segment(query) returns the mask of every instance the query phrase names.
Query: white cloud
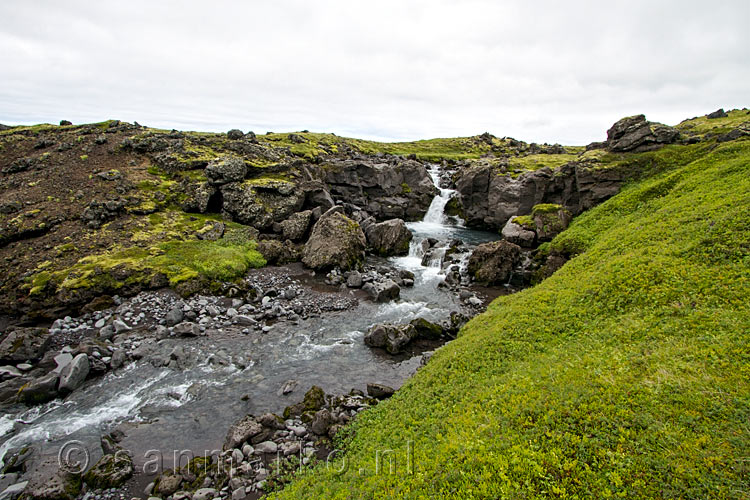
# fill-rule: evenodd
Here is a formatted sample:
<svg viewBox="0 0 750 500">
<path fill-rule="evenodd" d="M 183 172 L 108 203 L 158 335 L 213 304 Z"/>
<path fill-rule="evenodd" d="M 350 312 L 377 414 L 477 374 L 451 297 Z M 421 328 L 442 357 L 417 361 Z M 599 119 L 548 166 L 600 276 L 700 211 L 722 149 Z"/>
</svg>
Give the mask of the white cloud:
<svg viewBox="0 0 750 500">
<path fill-rule="evenodd" d="M 619 4 L 588 2 L 407 1 L 355 2 L 336 1 L 216 2 L 165 1 L 161 2 L 2 2 L 0 13 L 0 123 L 55 122 L 63 118 L 78 122 L 118 118 L 156 126 L 211 130 L 238 128 L 258 131 L 307 129 L 394 140 L 477 134 L 486 131 L 528 140 L 582 144 L 603 138 L 606 128 L 619 117 L 643 111 L 651 119 L 671 123 L 721 107 L 744 107 L 750 100 L 750 36 L 744 26 L 750 17 L 750 4 L 742 0 L 722 3 L 633 1 Z"/>
</svg>

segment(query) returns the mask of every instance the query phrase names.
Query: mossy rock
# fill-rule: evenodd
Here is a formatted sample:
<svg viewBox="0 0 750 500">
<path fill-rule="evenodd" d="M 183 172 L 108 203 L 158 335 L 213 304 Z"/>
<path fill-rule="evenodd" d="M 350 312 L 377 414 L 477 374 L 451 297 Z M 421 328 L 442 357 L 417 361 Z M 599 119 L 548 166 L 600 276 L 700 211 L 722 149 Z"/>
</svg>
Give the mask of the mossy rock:
<svg viewBox="0 0 750 500">
<path fill-rule="evenodd" d="M 133 476 L 134 468 L 132 458 L 126 453 L 121 450 L 113 454 L 104 455 L 84 476 L 85 483 L 90 487 L 98 489 L 116 488 L 122 485 Z"/>
</svg>

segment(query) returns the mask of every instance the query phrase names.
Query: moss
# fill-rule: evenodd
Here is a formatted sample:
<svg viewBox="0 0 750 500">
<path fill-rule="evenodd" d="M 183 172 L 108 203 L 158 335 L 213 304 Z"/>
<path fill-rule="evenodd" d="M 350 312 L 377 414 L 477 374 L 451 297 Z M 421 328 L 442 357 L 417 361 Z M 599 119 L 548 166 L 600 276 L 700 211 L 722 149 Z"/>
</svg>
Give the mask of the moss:
<svg viewBox="0 0 750 500">
<path fill-rule="evenodd" d="M 80 156 L 80 160 L 85 161 L 90 157 L 86 154 Z"/>
<path fill-rule="evenodd" d="M 539 215 L 550 214 L 555 214 L 563 209 L 562 205 L 556 204 L 536 204 L 532 209 L 532 217 Z"/>
<path fill-rule="evenodd" d="M 402 193 L 407 194 L 412 192 L 412 191 L 408 184 L 404 182 L 404 183 L 401 184 L 402 189 Z"/>
<path fill-rule="evenodd" d="M 524 215 L 522 216 L 516 216 L 512 218 L 513 222 L 521 226 L 525 229 L 535 231 L 536 225 L 531 215 Z"/>
<path fill-rule="evenodd" d="M 657 166 L 650 176 L 633 183 L 609 200 L 577 217 L 546 249 L 559 252 L 573 244 L 578 255 L 537 286 L 493 301 L 485 313 L 474 318 L 393 396 L 354 420 L 345 456 L 299 477 L 272 498 L 606 498 L 739 498 L 747 488 L 747 467 L 739 464 L 750 448 L 747 430 L 750 365 L 747 337 L 750 326 L 750 201 L 750 141 L 737 141 L 703 149 L 665 148 L 648 156 Z M 396 460 L 396 474 L 375 473 L 376 451 L 391 450 Z"/>
</svg>

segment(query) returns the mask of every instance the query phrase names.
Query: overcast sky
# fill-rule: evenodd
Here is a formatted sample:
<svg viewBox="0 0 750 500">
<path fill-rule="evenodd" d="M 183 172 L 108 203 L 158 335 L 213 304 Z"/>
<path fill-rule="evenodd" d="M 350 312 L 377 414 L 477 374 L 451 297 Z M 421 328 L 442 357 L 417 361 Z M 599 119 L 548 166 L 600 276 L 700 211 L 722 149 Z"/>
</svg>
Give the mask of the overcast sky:
<svg viewBox="0 0 750 500">
<path fill-rule="evenodd" d="M 649 119 L 672 124 L 716 109 L 750 106 L 750 1 L 721 1 L 536 2 L 466 1 L 234 1 L 71 1 L 3 0 L 0 4 L 0 123 L 89 122 L 115 118 L 165 128 L 223 131 L 233 127 L 257 132 L 311 130 L 350 136 L 396 140 L 472 135 L 485 132 L 532 141 L 581 144 L 604 139 L 606 129 L 620 117 L 644 112 Z"/>
</svg>

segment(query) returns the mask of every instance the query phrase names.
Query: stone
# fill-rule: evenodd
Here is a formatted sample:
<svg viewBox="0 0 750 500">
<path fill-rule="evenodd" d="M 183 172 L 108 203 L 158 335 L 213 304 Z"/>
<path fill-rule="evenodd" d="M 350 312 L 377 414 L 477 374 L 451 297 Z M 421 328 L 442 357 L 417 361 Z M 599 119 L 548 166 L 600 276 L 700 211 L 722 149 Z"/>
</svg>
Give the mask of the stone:
<svg viewBox="0 0 750 500">
<path fill-rule="evenodd" d="M 183 480 L 182 476 L 177 474 L 171 474 L 165 473 L 160 476 L 156 490 L 157 492 L 165 497 L 171 495 L 176 492 L 179 488 Z"/>
<path fill-rule="evenodd" d="M 241 500 L 245 498 L 246 496 L 246 492 L 245 487 L 240 487 L 234 490 L 233 491 L 231 497 L 232 500 Z"/>
<path fill-rule="evenodd" d="M 120 319 L 117 319 L 113 321 L 112 325 L 116 334 L 118 334 L 131 330 L 131 327 L 126 324 L 125 322 Z"/>
<path fill-rule="evenodd" d="M 0 495 L 0 500 L 16 500 L 21 494 L 25 489 L 29 481 L 23 481 L 18 483 L 13 484 L 4 489 Z"/>
<path fill-rule="evenodd" d="M 392 280 L 388 279 L 384 281 L 373 283 L 367 283 L 361 288 L 376 302 L 385 302 L 397 299 L 400 294 L 400 286 Z"/>
<path fill-rule="evenodd" d="M 536 235 L 540 241 L 551 241 L 556 236 L 568 227 L 572 219 L 572 214 L 567 210 L 561 206 L 556 204 L 546 204 L 544 205 L 537 205 L 532 209 L 532 216 L 536 229 Z"/>
<path fill-rule="evenodd" d="M 196 236 L 199 240 L 212 241 L 216 241 L 220 239 L 224 236 L 226 226 L 223 222 L 215 221 L 208 221 L 201 229 L 196 232 Z"/>
<path fill-rule="evenodd" d="M 367 242 L 373 253 L 384 257 L 396 255 L 406 255 L 409 250 L 409 245 L 413 236 L 402 219 L 392 219 L 379 223 L 370 225 L 365 232 Z"/>
<path fill-rule="evenodd" d="M 53 371 L 58 374 L 62 373 L 62 372 L 73 360 L 73 356 L 68 352 L 62 352 L 55 356 L 54 360 L 56 364 L 56 368 Z"/>
<path fill-rule="evenodd" d="M 178 305 L 168 311 L 164 318 L 167 326 L 174 326 L 182 322 L 184 318 L 184 314 L 183 307 Z"/>
<path fill-rule="evenodd" d="M 337 206 L 326 212 L 314 225 L 309 239 L 303 248 L 302 262 L 308 267 L 318 270 L 323 270 L 337 267 L 343 270 L 352 270 L 360 267 L 364 261 L 364 253 L 366 242 L 365 236 L 358 223 L 345 216 Z"/>
<path fill-rule="evenodd" d="M 706 115 L 707 119 L 715 119 L 728 117 L 728 114 L 723 110 L 725 109 L 721 108 L 717 110 Z"/>
<path fill-rule="evenodd" d="M 311 422 L 311 428 L 312 432 L 318 435 L 326 435 L 330 427 L 334 422 L 334 421 L 329 410 L 325 409 L 322 409 L 316 412 Z"/>
<path fill-rule="evenodd" d="M 173 328 L 173 332 L 177 335 L 181 337 L 193 337 L 200 336 L 202 332 L 199 325 L 195 323 L 191 322 L 182 322 L 177 325 Z"/>
<path fill-rule="evenodd" d="M 88 356 L 84 353 L 80 353 L 61 371 L 58 391 L 63 394 L 74 391 L 76 389 L 84 382 L 89 373 L 90 369 Z"/>
<path fill-rule="evenodd" d="M 0 345 L 0 360 L 8 362 L 20 362 L 28 360 L 40 360 L 49 347 L 50 337 L 46 328 L 25 328 L 17 327 L 8 330 Z"/>
<path fill-rule="evenodd" d="M 114 327 L 111 325 L 106 325 L 100 329 L 98 333 L 100 338 L 104 339 L 105 340 L 110 339 L 114 336 L 115 332 Z"/>
<path fill-rule="evenodd" d="M 232 140 L 236 140 L 244 138 L 244 134 L 241 130 L 237 129 L 232 129 L 227 132 L 227 135 L 228 139 Z"/>
<path fill-rule="evenodd" d="M 233 182 L 239 182 L 243 180 L 247 174 L 247 167 L 245 163 L 241 158 L 230 156 L 226 156 L 211 161 L 205 168 L 204 173 L 210 185 L 221 185 Z"/>
<path fill-rule="evenodd" d="M 192 500 L 210 500 L 219 495 L 218 491 L 213 488 L 201 488 L 196 490 L 192 497 Z"/>
<path fill-rule="evenodd" d="M 286 395 L 294 391 L 294 390 L 298 384 L 298 380 L 289 380 L 284 383 L 284 385 L 280 388 L 279 393 L 281 395 Z"/>
<path fill-rule="evenodd" d="M 251 438 L 259 434 L 263 430 L 263 426 L 251 415 L 247 415 L 230 427 L 224 442 L 224 450 L 229 450 L 241 446 Z"/>
<path fill-rule="evenodd" d="M 489 285 L 497 285 L 507 283 L 513 268 L 520 260 L 520 246 L 506 241 L 502 240 L 482 244 L 476 247 L 469 258 L 468 267 L 468 272 L 477 282 Z"/>
<path fill-rule="evenodd" d="M 312 210 L 307 210 L 305 211 L 296 213 L 280 223 L 282 236 L 285 239 L 296 241 L 303 239 L 307 232 L 312 218 Z"/>
<path fill-rule="evenodd" d="M 415 328 L 416 333 L 416 337 L 432 340 L 437 340 L 443 337 L 444 331 L 443 327 L 438 324 L 429 321 L 423 318 L 416 318 L 409 323 Z"/>
<path fill-rule="evenodd" d="M 265 441 L 255 445 L 254 450 L 255 448 L 255 454 L 275 454 L 278 450 L 278 446 L 275 442 L 271 441 Z"/>
<path fill-rule="evenodd" d="M 84 476 L 84 480 L 89 487 L 98 489 L 117 488 L 121 486 L 134 475 L 134 467 L 132 459 L 130 455 L 119 449 L 116 453 L 103 455 L 100 459 Z"/>
<path fill-rule="evenodd" d="M 56 456 L 47 458 L 33 470 L 29 476 L 29 481 L 24 492 L 24 498 L 31 500 L 71 500 L 76 498 L 81 489 L 81 479 L 80 475 L 61 467 Z"/>
<path fill-rule="evenodd" d="M 348 274 L 346 283 L 348 288 L 361 288 L 363 285 L 363 281 L 362 274 L 358 271 L 352 271 Z"/>
<path fill-rule="evenodd" d="M 370 328 L 364 338 L 365 344 L 371 347 L 385 348 L 389 354 L 399 354 L 417 335 L 417 330 L 412 324 L 404 325 L 378 324 Z"/>
<path fill-rule="evenodd" d="M 525 248 L 529 248 L 534 246 L 534 242 L 536 238 L 536 232 L 532 230 L 528 229 L 524 226 L 516 222 L 517 217 L 511 217 L 502 229 L 501 234 L 505 240 Z"/>
<path fill-rule="evenodd" d="M 112 354 L 110 362 L 111 369 L 116 369 L 124 365 L 127 359 L 124 349 L 116 349 Z"/>
<path fill-rule="evenodd" d="M 260 179 L 256 182 L 251 181 L 243 182 L 231 182 L 220 186 L 222 205 L 222 213 L 236 222 L 253 227 L 260 231 L 272 229 L 275 223 L 280 223 L 301 210 L 305 200 L 305 194 L 294 181 L 282 179 Z"/>
<path fill-rule="evenodd" d="M 381 400 L 386 399 L 390 397 L 395 393 L 395 389 L 391 387 L 385 385 L 374 383 L 367 383 L 367 393 L 370 397 Z"/>
<path fill-rule="evenodd" d="M 53 373 L 48 374 L 33 380 L 22 387 L 19 391 L 19 398 L 26 403 L 31 405 L 44 403 L 53 400 L 58 394 L 56 389 L 59 375 Z"/>
<path fill-rule="evenodd" d="M 0 376 L 11 377 L 18 377 L 22 376 L 22 374 L 20 370 L 15 367 L 11 366 L 0 366 Z"/>
<path fill-rule="evenodd" d="M 278 430 L 282 430 L 286 428 L 283 419 L 277 415 L 270 413 L 266 413 L 256 418 L 258 422 L 265 427 Z"/>
</svg>

